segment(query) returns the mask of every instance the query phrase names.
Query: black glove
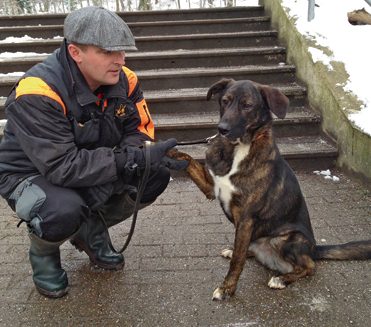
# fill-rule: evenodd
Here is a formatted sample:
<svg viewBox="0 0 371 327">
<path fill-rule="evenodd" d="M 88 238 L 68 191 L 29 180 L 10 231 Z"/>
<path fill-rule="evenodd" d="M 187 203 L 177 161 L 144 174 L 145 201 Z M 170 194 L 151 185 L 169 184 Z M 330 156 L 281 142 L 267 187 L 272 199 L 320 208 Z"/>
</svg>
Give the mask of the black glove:
<svg viewBox="0 0 371 327">
<path fill-rule="evenodd" d="M 166 157 L 166 153 L 177 144 L 176 139 L 172 138 L 165 141 L 161 141 L 147 145 L 150 152 L 150 165 L 152 169 L 155 169 L 162 165 L 167 167 L 170 169 L 183 169 L 188 166 L 188 162 L 179 161 L 171 159 L 168 157 Z M 137 168 L 144 169 L 146 164 L 145 157 L 146 147 L 141 148 L 133 146 L 127 146 L 124 150 L 120 150 L 115 153 L 117 167 L 119 172 L 125 172 L 129 173 L 136 170 Z"/>
<path fill-rule="evenodd" d="M 151 166 L 155 165 L 155 166 L 159 165 L 168 151 L 177 145 L 177 141 L 174 137 L 165 141 L 161 141 L 154 143 L 147 144 L 146 147 L 148 147 L 150 154 L 150 160 Z M 141 154 L 137 157 L 138 161 L 138 165 L 142 168 L 142 166 L 145 167 L 145 153 L 146 149 L 144 148 L 143 147 Z"/>
</svg>

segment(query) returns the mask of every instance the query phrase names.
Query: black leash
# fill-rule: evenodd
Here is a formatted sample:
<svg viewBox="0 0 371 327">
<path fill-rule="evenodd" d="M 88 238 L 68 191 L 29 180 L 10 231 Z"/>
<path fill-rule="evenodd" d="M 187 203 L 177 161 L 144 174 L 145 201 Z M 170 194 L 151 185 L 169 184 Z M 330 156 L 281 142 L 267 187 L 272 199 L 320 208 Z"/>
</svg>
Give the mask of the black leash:
<svg viewBox="0 0 371 327">
<path fill-rule="evenodd" d="M 150 172 L 151 164 L 151 160 L 150 151 L 149 149 L 150 145 L 145 143 L 144 147 L 145 149 L 145 168 L 141 179 L 140 180 L 136 197 L 134 208 L 132 221 L 129 233 L 127 238 L 124 244 L 120 250 L 115 252 L 122 253 L 125 251 L 129 244 L 134 233 L 140 202 L 146 186 Z M 115 250 L 114 246 L 113 249 Z"/>
<path fill-rule="evenodd" d="M 109 238 L 110 244 L 115 252 L 120 253 L 124 252 L 128 246 L 131 240 L 134 233 L 140 202 L 147 183 L 150 172 L 151 164 L 151 159 L 149 147 L 149 144 L 144 144 L 145 152 L 145 168 L 139 182 L 138 189 L 135 202 L 134 207 L 131 226 L 130 225 L 130 230 L 126 240 L 124 244 L 120 250 L 116 250 L 116 249 L 112 243 L 110 236 Z M 104 215 L 98 210 L 98 213 L 105 224 Z M 108 234 L 108 229 L 106 223 L 107 232 Z"/>
</svg>

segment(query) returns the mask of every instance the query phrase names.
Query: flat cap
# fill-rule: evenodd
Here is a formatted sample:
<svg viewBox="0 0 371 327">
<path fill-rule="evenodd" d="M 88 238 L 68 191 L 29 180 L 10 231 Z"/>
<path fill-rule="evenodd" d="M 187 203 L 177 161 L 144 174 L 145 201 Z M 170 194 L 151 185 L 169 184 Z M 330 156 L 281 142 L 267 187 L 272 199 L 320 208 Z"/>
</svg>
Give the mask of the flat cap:
<svg viewBox="0 0 371 327">
<path fill-rule="evenodd" d="M 68 14 L 64 22 L 64 36 L 68 43 L 74 42 L 80 44 L 89 45 L 93 45 L 109 51 L 137 50 L 135 43 L 134 37 L 128 26 L 117 14 L 102 7 L 90 6 L 79 9 Z"/>
</svg>

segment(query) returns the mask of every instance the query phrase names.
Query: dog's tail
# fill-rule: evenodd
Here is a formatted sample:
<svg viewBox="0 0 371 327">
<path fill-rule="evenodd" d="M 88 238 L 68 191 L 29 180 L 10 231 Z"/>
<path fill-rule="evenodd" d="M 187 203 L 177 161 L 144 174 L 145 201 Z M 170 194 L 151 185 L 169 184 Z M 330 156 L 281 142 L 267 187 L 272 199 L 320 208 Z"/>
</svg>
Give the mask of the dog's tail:
<svg viewBox="0 0 371 327">
<path fill-rule="evenodd" d="M 323 259 L 342 260 L 364 260 L 371 259 L 371 240 L 367 240 L 363 241 L 358 241 L 352 242 L 336 245 L 317 245 L 315 251 L 315 255 L 314 259 L 317 260 Z"/>
</svg>

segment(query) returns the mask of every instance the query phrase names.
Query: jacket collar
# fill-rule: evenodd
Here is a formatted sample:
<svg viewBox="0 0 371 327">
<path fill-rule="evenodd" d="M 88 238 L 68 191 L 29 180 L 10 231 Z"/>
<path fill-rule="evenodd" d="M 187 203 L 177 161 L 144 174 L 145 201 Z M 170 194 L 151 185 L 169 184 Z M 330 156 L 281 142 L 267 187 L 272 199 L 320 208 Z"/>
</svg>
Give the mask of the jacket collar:
<svg viewBox="0 0 371 327">
<path fill-rule="evenodd" d="M 75 96 L 79 104 L 83 106 L 96 102 L 99 100 L 96 94 L 91 91 L 85 79 L 77 66 L 75 62 L 70 56 L 67 49 L 67 43 L 65 38 L 60 48 L 60 60 L 62 65 L 64 69 L 67 74 L 68 84 L 67 83 L 68 91 L 70 96 Z M 117 98 L 127 98 L 127 91 L 125 87 L 124 77 L 125 78 L 123 71 L 122 72 L 118 83 L 114 85 L 101 86 L 98 90 L 104 93 L 104 99 Z"/>
</svg>

